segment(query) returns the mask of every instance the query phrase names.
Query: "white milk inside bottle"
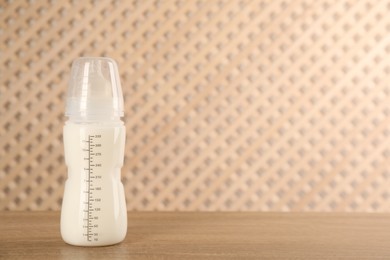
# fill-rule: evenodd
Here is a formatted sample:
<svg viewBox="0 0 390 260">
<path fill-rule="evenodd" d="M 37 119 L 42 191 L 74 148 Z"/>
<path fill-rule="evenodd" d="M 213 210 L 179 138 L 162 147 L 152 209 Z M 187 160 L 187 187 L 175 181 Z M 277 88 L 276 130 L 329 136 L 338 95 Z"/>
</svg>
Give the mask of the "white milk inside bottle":
<svg viewBox="0 0 390 260">
<path fill-rule="evenodd" d="M 123 164 L 125 139 L 125 127 L 120 118 L 123 114 L 123 100 L 118 71 L 115 61 L 108 58 L 79 58 L 74 61 L 67 95 L 66 115 L 69 119 L 64 126 L 64 137 L 65 161 L 68 168 L 68 177 L 66 181 L 61 213 L 61 234 L 64 241 L 72 245 L 85 246 L 101 246 L 119 243 L 125 238 L 127 230 L 127 214 L 125 198 L 120 171 Z"/>
</svg>

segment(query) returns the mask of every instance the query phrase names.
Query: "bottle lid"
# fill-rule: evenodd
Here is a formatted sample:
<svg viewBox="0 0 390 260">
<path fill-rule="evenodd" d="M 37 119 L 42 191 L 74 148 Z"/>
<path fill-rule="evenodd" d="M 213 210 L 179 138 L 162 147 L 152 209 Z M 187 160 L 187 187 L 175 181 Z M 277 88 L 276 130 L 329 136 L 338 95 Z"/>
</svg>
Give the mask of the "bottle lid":
<svg viewBox="0 0 390 260">
<path fill-rule="evenodd" d="M 121 86 L 117 64 L 113 59 L 104 57 L 80 57 L 73 61 L 67 95 L 66 102 L 66 108 L 65 115 L 71 118 L 97 120 L 118 118 L 123 116 L 123 98 Z"/>
</svg>

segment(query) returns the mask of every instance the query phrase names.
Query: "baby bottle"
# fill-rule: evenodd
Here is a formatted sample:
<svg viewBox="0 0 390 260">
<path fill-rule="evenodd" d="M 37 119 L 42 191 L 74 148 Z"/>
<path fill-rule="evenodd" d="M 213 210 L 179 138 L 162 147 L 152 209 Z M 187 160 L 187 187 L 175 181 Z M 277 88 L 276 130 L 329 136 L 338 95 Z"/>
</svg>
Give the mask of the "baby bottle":
<svg viewBox="0 0 390 260">
<path fill-rule="evenodd" d="M 61 234 L 64 241 L 69 244 L 80 246 L 104 246 L 119 243 L 125 238 L 127 230 L 127 212 L 123 185 L 121 181 L 121 167 L 123 166 L 125 138 L 125 127 L 120 118 L 123 117 L 123 99 L 118 69 L 115 61 L 109 58 L 101 57 L 83 57 L 77 59 L 73 62 L 66 100 L 66 110 L 65 114 L 68 118 L 63 129 L 65 160 L 68 170 L 68 177 L 66 181 L 61 213 Z"/>
</svg>

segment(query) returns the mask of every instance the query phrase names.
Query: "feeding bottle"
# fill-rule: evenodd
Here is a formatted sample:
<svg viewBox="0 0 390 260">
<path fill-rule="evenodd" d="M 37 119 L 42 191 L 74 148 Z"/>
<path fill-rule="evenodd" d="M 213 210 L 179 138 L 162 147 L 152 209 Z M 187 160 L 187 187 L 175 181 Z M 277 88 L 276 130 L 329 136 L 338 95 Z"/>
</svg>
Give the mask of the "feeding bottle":
<svg viewBox="0 0 390 260">
<path fill-rule="evenodd" d="M 127 212 L 124 191 L 120 173 L 124 158 L 125 132 L 124 124 L 120 119 L 123 115 L 123 99 L 119 75 L 115 61 L 109 58 L 97 57 L 83 57 L 77 59 L 73 62 L 66 100 L 66 115 L 68 119 L 65 124 L 63 133 L 64 139 L 65 161 L 68 168 L 68 177 L 66 181 L 61 213 L 61 234 L 64 241 L 72 245 L 85 246 L 101 246 L 119 243 L 125 238 L 127 230 Z"/>
</svg>

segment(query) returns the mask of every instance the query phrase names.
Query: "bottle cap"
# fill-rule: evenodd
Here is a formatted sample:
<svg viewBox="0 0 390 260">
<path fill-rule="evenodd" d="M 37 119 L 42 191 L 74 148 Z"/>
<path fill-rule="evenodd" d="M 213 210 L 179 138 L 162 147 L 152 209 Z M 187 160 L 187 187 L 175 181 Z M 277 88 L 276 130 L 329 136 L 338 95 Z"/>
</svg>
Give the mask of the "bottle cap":
<svg viewBox="0 0 390 260">
<path fill-rule="evenodd" d="M 66 102 L 66 108 L 65 115 L 71 118 L 91 120 L 115 119 L 123 116 L 123 98 L 121 86 L 117 64 L 113 59 L 104 57 L 81 57 L 73 61 L 67 95 Z"/>
</svg>

